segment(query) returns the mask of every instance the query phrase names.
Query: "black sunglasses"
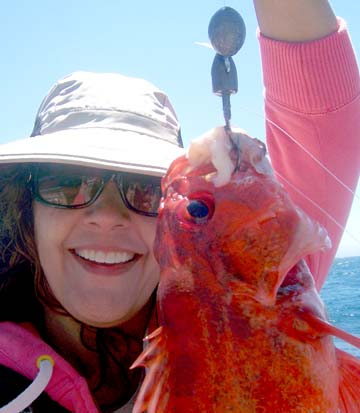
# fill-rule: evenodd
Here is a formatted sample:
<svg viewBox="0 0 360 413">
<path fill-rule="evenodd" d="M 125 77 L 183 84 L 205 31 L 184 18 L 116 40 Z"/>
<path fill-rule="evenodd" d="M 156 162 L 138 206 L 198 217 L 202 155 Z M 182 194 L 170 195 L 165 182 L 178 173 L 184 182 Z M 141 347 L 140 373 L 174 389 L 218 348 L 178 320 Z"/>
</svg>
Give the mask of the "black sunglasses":
<svg viewBox="0 0 360 413">
<path fill-rule="evenodd" d="M 139 214 L 147 216 L 157 216 L 157 212 L 161 198 L 161 177 L 156 177 L 130 173 L 107 171 L 90 168 L 72 166 L 55 164 L 43 164 L 34 166 L 31 173 L 30 181 L 31 189 L 34 199 L 46 205 L 59 208 L 75 209 L 87 207 L 96 201 L 107 183 L 111 181 L 116 184 L 122 200 L 127 208 Z"/>
</svg>

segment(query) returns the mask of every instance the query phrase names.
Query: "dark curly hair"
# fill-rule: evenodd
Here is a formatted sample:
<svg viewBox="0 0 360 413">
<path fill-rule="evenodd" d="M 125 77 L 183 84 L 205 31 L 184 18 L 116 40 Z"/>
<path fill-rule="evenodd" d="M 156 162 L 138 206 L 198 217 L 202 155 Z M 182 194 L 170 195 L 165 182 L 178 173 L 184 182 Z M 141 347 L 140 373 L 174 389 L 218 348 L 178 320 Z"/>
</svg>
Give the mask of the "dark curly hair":
<svg viewBox="0 0 360 413">
<path fill-rule="evenodd" d="M 0 321 L 27 322 L 33 323 L 47 342 L 47 336 L 44 323 L 44 305 L 55 311 L 70 316 L 56 299 L 51 290 L 41 266 L 37 251 L 34 234 L 33 201 L 30 179 L 35 164 L 16 164 L 12 165 L 0 165 L 0 307 Z M 94 395 L 109 384 L 109 373 L 115 366 L 115 374 L 121 378 L 123 385 L 117 399 L 105 406 L 101 406 L 103 412 L 112 411 L 116 407 L 120 407 L 128 401 L 134 392 L 143 373 L 141 369 L 129 370 L 130 366 L 143 346 L 141 339 L 125 334 L 120 327 L 108 328 L 97 328 L 80 323 L 81 327 L 81 340 L 84 346 L 98 355 L 100 368 L 98 381 L 92 389 Z M 150 299 L 152 309 L 155 305 L 155 291 Z M 56 348 L 60 353 L 62 349 Z"/>
<path fill-rule="evenodd" d="M 19 321 L 30 321 L 39 327 L 41 316 L 41 303 L 57 308 L 61 311 L 61 307 L 53 295 L 41 267 L 35 243 L 34 232 L 32 202 L 32 196 L 29 182 L 33 166 L 29 164 L 16 164 L 12 165 L 0 165 L 0 257 L 1 261 L 0 274 L 0 320 Z"/>
</svg>

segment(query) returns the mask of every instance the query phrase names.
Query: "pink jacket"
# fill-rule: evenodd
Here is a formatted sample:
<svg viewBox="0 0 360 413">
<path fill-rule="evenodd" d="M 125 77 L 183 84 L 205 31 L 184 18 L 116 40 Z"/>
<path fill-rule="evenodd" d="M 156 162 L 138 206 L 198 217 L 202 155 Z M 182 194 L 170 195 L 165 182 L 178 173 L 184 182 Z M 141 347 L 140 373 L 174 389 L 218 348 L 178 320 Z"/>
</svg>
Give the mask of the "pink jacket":
<svg viewBox="0 0 360 413">
<path fill-rule="evenodd" d="M 347 190 L 291 139 L 289 135 L 297 141 L 339 179 L 354 190 L 358 179 L 360 163 L 360 87 L 359 74 L 349 38 L 344 23 L 340 20 L 339 31 L 322 40 L 306 43 L 287 43 L 275 41 L 259 36 L 263 63 L 266 112 L 268 118 L 267 127 L 268 147 L 274 168 L 286 180 L 285 184 L 296 203 L 327 228 L 334 246 L 328 252 L 319 252 L 308 258 L 308 262 L 316 279 L 318 288 L 322 285 L 334 257 L 342 232 L 339 226 L 344 226 L 351 206 L 352 194 Z M 84 379 L 64 360 L 35 334 L 22 326 L 11 323 L 0 323 L 0 363 L 5 365 L 33 380 L 37 373 L 36 361 L 39 355 L 50 354 L 55 361 L 52 377 L 46 391 L 51 397 L 72 412 L 81 413 L 98 412 Z"/>
<path fill-rule="evenodd" d="M 360 81 L 358 68 L 344 21 L 340 20 L 338 32 L 320 40 L 309 43 L 282 43 L 260 37 L 260 42 L 265 90 L 265 101 L 266 115 L 269 120 L 266 125 L 267 144 L 272 164 L 295 202 L 299 206 L 310 216 L 322 224 L 328 231 L 332 244 L 331 250 L 317 253 L 308 257 L 307 261 L 316 280 L 316 286 L 320 289 L 330 268 L 343 232 L 350 209 L 353 197 L 352 193 L 337 181 L 338 179 L 353 191 L 355 191 L 360 169 Z M 309 154 L 316 158 L 325 168 L 321 167 Z M 291 139 L 297 140 L 305 151 Z"/>
<path fill-rule="evenodd" d="M 51 356 L 55 363 L 52 376 L 50 381 L 45 390 L 49 396 L 70 411 L 76 413 L 96 413 L 98 410 L 89 391 L 86 380 L 78 374 L 76 370 L 41 339 L 37 333 L 33 331 L 30 326 L 20 325 L 9 322 L 2 322 L 0 325 L 0 364 L 4 365 L 32 380 L 35 379 L 38 372 L 37 361 L 40 356 Z"/>
</svg>

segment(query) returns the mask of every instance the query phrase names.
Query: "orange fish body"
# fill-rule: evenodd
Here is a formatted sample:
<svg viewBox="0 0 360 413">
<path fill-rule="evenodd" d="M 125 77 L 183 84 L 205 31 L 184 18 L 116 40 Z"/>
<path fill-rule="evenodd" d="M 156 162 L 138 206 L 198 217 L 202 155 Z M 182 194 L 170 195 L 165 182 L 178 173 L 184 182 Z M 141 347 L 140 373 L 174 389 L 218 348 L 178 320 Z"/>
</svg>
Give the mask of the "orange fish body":
<svg viewBox="0 0 360 413">
<path fill-rule="evenodd" d="M 314 285 L 313 279 L 302 257 L 325 245 L 328 241 L 323 228 L 308 219 L 292 202 L 282 187 L 273 177 L 258 141 L 241 134 L 241 139 L 237 142 L 238 154 L 232 154 L 231 162 L 235 164 L 231 177 L 220 184 L 216 180 L 216 167 L 208 161 L 195 166 L 184 156 L 173 163 L 163 181 L 164 200 L 160 209 L 155 251 L 162 271 L 158 291 L 158 307 L 160 327 L 150 337 L 150 343 L 136 365 L 146 364 L 148 370 L 133 413 L 145 411 L 152 413 L 212 413 L 321 412 L 325 413 L 360 412 L 359 405 L 344 389 L 348 382 L 359 382 L 359 361 L 336 350 L 328 331 L 326 311 Z M 341 364 L 352 365 L 351 373 L 343 375 Z"/>
</svg>

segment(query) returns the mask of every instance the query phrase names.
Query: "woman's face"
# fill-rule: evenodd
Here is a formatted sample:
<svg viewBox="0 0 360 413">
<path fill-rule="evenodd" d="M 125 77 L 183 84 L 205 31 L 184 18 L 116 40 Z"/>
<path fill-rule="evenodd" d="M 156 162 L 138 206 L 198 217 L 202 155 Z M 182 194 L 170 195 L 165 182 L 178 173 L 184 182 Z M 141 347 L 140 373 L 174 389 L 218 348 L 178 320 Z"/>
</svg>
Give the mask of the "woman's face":
<svg viewBox="0 0 360 413">
<path fill-rule="evenodd" d="M 34 201 L 34 218 L 35 240 L 43 270 L 54 295 L 64 308 L 75 318 L 85 323 L 99 327 L 107 327 L 116 325 L 128 320 L 138 312 L 148 300 L 159 280 L 159 269 L 154 257 L 152 248 L 155 235 L 156 218 L 142 216 L 129 210 L 124 205 L 114 182 L 108 182 L 99 198 L 91 205 L 85 208 L 72 210 L 49 207 Z"/>
</svg>

